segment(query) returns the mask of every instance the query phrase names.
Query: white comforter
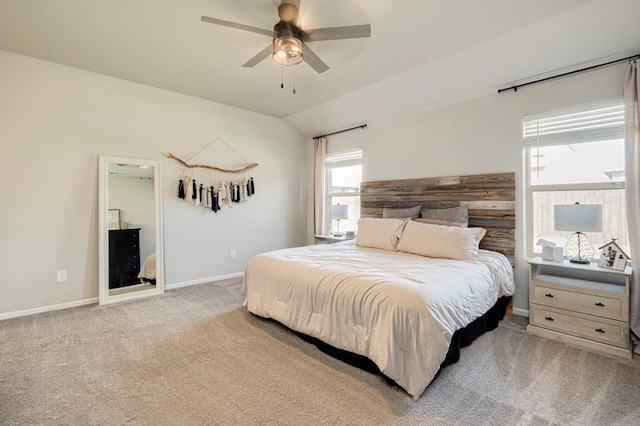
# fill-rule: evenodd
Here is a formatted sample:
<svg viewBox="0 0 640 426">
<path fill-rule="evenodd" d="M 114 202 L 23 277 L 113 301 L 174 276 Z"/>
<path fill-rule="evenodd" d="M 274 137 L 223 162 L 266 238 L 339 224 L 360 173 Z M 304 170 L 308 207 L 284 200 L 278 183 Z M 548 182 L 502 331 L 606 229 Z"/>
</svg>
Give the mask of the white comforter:
<svg viewBox="0 0 640 426">
<path fill-rule="evenodd" d="M 514 291 L 513 270 L 507 259 L 499 253 L 481 250 L 477 262 L 429 258 L 403 253 L 357 247 L 353 241 L 340 243 L 293 248 L 257 255 L 249 261 L 244 275 L 243 290 L 249 311 L 260 316 L 274 319 L 292 329 L 317 338 L 335 347 L 363 355 L 372 360 L 385 375 L 392 379 L 417 399 L 436 374 L 446 355 L 453 333 L 482 315 L 493 306 L 500 296 L 512 295 Z"/>
</svg>

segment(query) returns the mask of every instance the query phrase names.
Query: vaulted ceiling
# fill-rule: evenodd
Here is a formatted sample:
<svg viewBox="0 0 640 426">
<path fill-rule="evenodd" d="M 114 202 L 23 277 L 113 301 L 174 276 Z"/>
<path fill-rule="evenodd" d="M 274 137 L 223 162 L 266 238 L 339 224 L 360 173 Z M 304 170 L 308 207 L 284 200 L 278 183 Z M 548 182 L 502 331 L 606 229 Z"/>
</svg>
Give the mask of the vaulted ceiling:
<svg viewBox="0 0 640 426">
<path fill-rule="evenodd" d="M 283 68 L 268 58 L 251 69 L 241 66 L 272 41 L 269 36 L 201 22 L 202 14 L 269 30 L 278 20 L 277 10 L 280 0 L 0 0 L 0 49 L 206 99 L 285 119 L 307 137 L 372 120 L 452 103 L 491 92 L 512 83 L 640 52 L 640 0 L 300 0 L 300 21 L 303 28 L 371 24 L 371 38 L 310 42 L 310 46 L 331 69 L 319 75 L 306 64 Z"/>
</svg>

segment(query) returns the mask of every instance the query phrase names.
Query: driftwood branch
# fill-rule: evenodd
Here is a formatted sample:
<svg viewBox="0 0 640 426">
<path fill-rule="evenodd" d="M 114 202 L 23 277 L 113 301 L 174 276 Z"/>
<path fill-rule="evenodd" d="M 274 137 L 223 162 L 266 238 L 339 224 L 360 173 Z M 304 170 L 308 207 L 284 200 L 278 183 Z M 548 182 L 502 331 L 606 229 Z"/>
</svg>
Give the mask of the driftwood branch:
<svg viewBox="0 0 640 426">
<path fill-rule="evenodd" d="M 205 168 L 219 171 L 227 173 L 242 173 L 254 168 L 259 165 L 256 163 L 251 163 L 241 168 L 237 169 L 226 169 L 214 166 L 207 165 L 201 164 L 189 164 L 183 160 L 171 153 L 167 155 L 168 158 L 172 158 L 176 160 L 186 167 L 191 168 Z"/>
</svg>

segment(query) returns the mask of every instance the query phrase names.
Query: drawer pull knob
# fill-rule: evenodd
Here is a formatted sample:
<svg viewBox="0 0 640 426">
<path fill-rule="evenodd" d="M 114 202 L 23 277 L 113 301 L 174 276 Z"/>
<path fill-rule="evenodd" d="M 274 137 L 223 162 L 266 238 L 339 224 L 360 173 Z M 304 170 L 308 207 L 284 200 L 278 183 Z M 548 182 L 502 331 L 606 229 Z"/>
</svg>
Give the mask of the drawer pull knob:
<svg viewBox="0 0 640 426">
<path fill-rule="evenodd" d="M 595 305 L 596 306 L 602 307 L 606 306 L 604 304 L 600 302 L 596 302 Z"/>
<path fill-rule="evenodd" d="M 546 293 L 548 294 L 545 294 L 545 297 L 553 298 L 554 296 L 554 295 L 550 293 Z"/>
<path fill-rule="evenodd" d="M 596 332 L 604 334 L 605 332 L 603 329 L 599 328 L 595 330 Z"/>
<path fill-rule="evenodd" d="M 551 317 L 547 317 L 549 316 L 545 317 L 545 320 L 549 321 L 553 321 L 555 320 Z"/>
</svg>

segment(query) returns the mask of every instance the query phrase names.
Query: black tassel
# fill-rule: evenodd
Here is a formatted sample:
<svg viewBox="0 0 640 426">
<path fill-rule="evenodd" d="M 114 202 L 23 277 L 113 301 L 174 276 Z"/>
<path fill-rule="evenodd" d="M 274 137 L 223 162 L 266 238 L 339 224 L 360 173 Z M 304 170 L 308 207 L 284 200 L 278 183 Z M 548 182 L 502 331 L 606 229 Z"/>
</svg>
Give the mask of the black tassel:
<svg viewBox="0 0 640 426">
<path fill-rule="evenodd" d="M 199 191 L 199 198 L 200 202 L 203 202 L 204 200 L 203 198 L 204 188 L 203 184 L 200 184 Z"/>
<path fill-rule="evenodd" d="M 239 203 L 241 198 L 240 195 L 240 186 L 237 184 L 233 184 L 233 201 L 238 203 L 238 201 Z"/>
<path fill-rule="evenodd" d="M 254 181 L 252 176 L 250 179 L 250 193 L 251 195 L 255 194 L 255 186 Z"/>
<path fill-rule="evenodd" d="M 217 198 L 217 192 L 215 191 L 213 186 L 210 187 L 211 199 L 212 203 L 211 208 L 216 214 L 218 209 Z"/>
<path fill-rule="evenodd" d="M 198 195 L 196 180 L 194 179 L 192 183 L 192 199 L 195 200 L 197 199 Z"/>
<path fill-rule="evenodd" d="M 178 197 L 182 199 L 185 199 L 186 197 L 184 183 L 182 179 L 179 180 L 178 193 Z"/>
</svg>

